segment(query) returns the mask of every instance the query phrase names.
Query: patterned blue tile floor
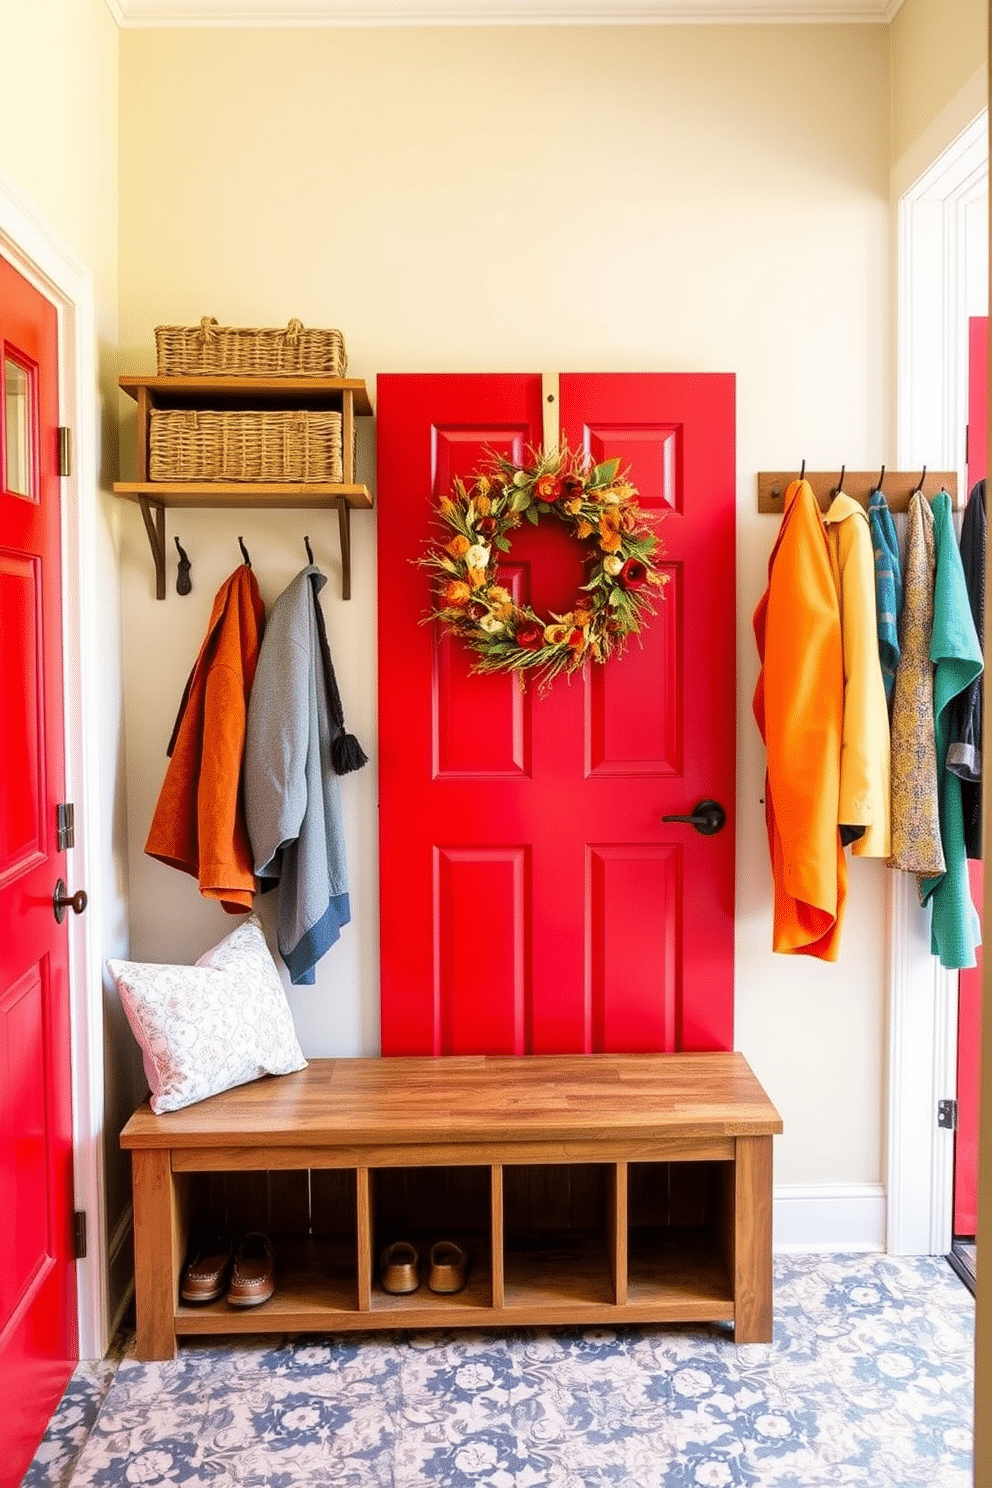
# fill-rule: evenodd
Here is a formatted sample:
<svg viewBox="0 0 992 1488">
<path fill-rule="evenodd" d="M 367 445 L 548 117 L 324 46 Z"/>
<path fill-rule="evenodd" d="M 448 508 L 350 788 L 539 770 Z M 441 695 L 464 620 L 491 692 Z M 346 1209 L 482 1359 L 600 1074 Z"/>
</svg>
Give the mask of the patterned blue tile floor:
<svg viewBox="0 0 992 1488">
<path fill-rule="evenodd" d="M 140 1365 L 126 1340 L 122 1357 L 77 1370 L 25 1480 L 26 1488 L 316 1488 L 600 1488 L 732 1488 L 970 1488 L 974 1302 L 943 1259 L 806 1255 L 775 1257 L 775 1342 L 737 1348 L 721 1328 L 547 1329 L 185 1342 L 175 1362 Z"/>
</svg>

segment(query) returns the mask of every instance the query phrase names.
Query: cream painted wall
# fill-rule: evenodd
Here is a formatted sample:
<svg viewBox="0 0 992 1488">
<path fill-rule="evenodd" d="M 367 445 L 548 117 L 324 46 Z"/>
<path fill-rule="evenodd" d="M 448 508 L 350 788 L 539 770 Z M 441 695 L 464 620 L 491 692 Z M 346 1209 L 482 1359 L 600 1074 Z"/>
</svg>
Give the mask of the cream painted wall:
<svg viewBox="0 0 992 1488">
<path fill-rule="evenodd" d="M 100 335 L 112 348 L 116 341 L 117 295 L 117 211 L 118 31 L 104 0 L 0 0 L 0 89 L 4 102 L 4 120 L 0 138 L 0 168 L 15 181 L 95 275 Z"/>
<path fill-rule="evenodd" d="M 391 370 L 653 369 L 736 372 L 738 380 L 739 630 L 738 1042 L 780 1107 L 787 1129 L 777 1148 L 777 1181 L 794 1184 L 881 1182 L 887 869 L 856 862 L 841 962 L 833 968 L 770 955 L 770 887 L 761 809 L 763 755 L 749 707 L 757 670 L 750 626 L 776 524 L 756 513 L 755 473 L 761 468 L 860 466 L 885 460 L 891 378 L 888 198 L 890 156 L 888 27 L 765 27 L 127 32 L 121 37 L 120 322 L 125 367 L 151 370 L 156 322 L 193 322 L 206 312 L 227 323 L 341 325 L 355 376 Z M 126 508 L 122 525 L 132 953 L 148 958 L 195 956 L 230 926 L 182 876 L 144 857 L 141 849 L 164 769 L 164 744 L 217 587 L 238 560 L 237 533 L 244 533 L 266 599 L 271 601 L 301 564 L 305 529 L 331 576 L 325 613 L 349 721 L 373 755 L 370 768 L 343 781 L 355 921 L 322 964 L 316 989 L 290 992 L 304 1048 L 312 1054 L 377 1052 L 374 513 L 354 517 L 355 599 L 340 601 L 333 524 L 292 514 L 169 514 L 193 561 L 194 595 L 154 602 L 149 554 L 137 510 Z"/>
<path fill-rule="evenodd" d="M 100 819 L 88 821 L 87 830 L 98 835 L 101 892 L 92 896 L 90 913 L 100 915 L 100 935 L 105 955 L 122 954 L 127 947 L 126 860 L 124 796 L 118 504 L 108 493 L 118 462 L 116 383 L 118 372 L 118 113 L 119 32 L 103 0 L 0 0 L 0 97 L 3 101 L 3 126 L 0 130 L 0 172 L 54 240 L 92 275 L 96 341 L 92 351 L 100 426 L 94 436 L 101 469 L 79 472 L 81 498 L 95 502 L 94 541 L 100 576 L 96 648 L 100 658 Z M 105 994 L 107 1219 L 111 1237 L 130 1205 L 130 1167 L 117 1148 L 117 1134 L 142 1089 L 129 1035 L 115 996 Z M 111 1318 L 128 1282 L 126 1253 L 122 1275 L 115 1269 L 110 1286 Z"/>
<path fill-rule="evenodd" d="M 986 72 L 988 20 L 988 0 L 905 0 L 891 22 L 893 161 L 901 159 L 979 69 Z"/>
</svg>

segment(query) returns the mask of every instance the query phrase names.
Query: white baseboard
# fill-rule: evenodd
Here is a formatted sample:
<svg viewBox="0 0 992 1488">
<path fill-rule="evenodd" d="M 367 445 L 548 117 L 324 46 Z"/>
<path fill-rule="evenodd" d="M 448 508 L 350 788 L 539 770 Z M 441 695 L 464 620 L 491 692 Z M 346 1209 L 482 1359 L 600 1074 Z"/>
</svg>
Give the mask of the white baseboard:
<svg viewBox="0 0 992 1488">
<path fill-rule="evenodd" d="M 773 1249 L 782 1252 L 825 1252 L 880 1251 L 886 1248 L 886 1195 L 883 1185 L 865 1184 L 840 1185 L 781 1185 L 775 1187 L 773 1197 Z"/>
</svg>

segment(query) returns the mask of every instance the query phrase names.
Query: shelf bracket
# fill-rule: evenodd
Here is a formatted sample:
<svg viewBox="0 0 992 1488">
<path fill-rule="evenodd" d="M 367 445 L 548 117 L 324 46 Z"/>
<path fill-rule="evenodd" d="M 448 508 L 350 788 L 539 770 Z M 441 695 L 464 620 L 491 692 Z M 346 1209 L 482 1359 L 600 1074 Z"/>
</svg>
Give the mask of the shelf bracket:
<svg viewBox="0 0 992 1488">
<path fill-rule="evenodd" d="M 155 594 L 157 600 L 164 600 L 166 596 L 166 567 L 165 506 L 139 494 L 137 499 L 141 512 L 155 568 Z M 341 591 L 343 600 L 351 600 L 351 506 L 346 497 L 338 497 L 335 502 L 338 513 L 339 536 L 341 560 Z"/>
<path fill-rule="evenodd" d="M 155 566 L 156 582 L 156 598 L 164 601 L 166 593 L 165 517 L 164 505 L 153 503 L 145 496 L 140 495 L 138 499 Z"/>
<path fill-rule="evenodd" d="M 339 533 L 341 561 L 342 600 L 351 600 L 351 570 L 350 505 L 345 498 L 338 498 L 337 503 L 339 523 Z"/>
</svg>

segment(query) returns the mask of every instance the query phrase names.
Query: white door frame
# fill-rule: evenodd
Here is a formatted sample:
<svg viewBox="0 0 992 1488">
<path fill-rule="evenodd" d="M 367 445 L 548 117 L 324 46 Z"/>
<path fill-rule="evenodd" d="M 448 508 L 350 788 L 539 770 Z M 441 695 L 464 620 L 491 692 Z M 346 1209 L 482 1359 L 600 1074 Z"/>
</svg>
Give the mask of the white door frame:
<svg viewBox="0 0 992 1488">
<path fill-rule="evenodd" d="M 62 486 L 62 611 L 67 799 L 75 801 L 76 846 L 67 853 L 67 876 L 71 891 L 85 885 L 90 903 L 85 915 L 68 915 L 75 1206 L 87 1214 L 88 1254 L 76 1264 L 80 1359 L 103 1357 L 109 1344 L 108 1277 L 104 1159 L 104 1072 L 100 927 L 105 906 L 98 841 L 105 817 L 100 797 L 95 571 L 94 548 L 98 468 L 96 335 L 92 276 L 15 187 L 0 174 L 0 251 L 56 308 L 58 316 L 60 422 L 73 430 L 72 473 Z"/>
<path fill-rule="evenodd" d="M 966 479 L 965 443 L 968 414 L 968 349 L 969 205 L 988 190 L 988 115 L 983 110 L 924 171 L 902 187 L 896 179 L 898 265 L 897 458 L 899 469 L 956 469 L 961 487 Z M 936 1126 L 937 1101 L 956 1094 L 957 973 L 946 971 L 930 953 L 929 915 L 919 907 L 913 875 L 894 873 L 890 904 L 890 965 L 888 1062 L 887 1249 L 896 1254 L 945 1254 L 951 1249 L 953 1214 L 954 1133 Z"/>
</svg>

